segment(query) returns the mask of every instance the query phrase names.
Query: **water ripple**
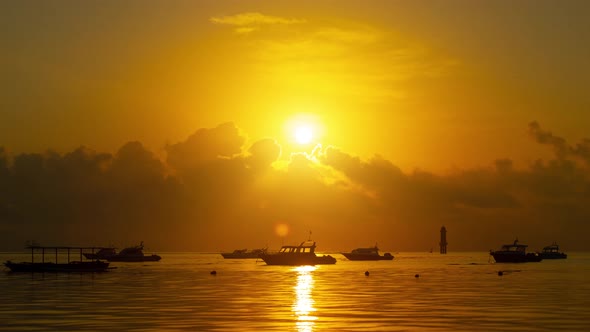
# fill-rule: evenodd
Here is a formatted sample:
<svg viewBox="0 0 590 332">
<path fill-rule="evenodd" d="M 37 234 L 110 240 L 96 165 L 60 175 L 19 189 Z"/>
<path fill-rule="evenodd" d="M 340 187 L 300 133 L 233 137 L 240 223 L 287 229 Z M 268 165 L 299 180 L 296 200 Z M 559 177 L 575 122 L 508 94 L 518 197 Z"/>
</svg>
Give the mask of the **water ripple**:
<svg viewBox="0 0 590 332">
<path fill-rule="evenodd" d="M 571 255 L 567 260 L 525 264 L 488 264 L 486 253 L 469 253 L 442 255 L 422 254 L 397 254 L 395 261 L 377 262 L 352 262 L 339 258 L 337 264 L 307 268 L 268 266 L 254 260 L 224 260 L 217 254 L 174 253 L 165 255 L 161 262 L 143 264 L 119 263 L 116 270 L 99 274 L 26 274 L 0 273 L 0 286 L 3 290 L 0 306 L 0 331 L 251 331 L 255 330 L 308 332 L 315 331 L 565 331 L 590 330 L 590 284 L 590 254 Z M 217 270 L 217 275 L 210 275 L 210 270 Z"/>
</svg>

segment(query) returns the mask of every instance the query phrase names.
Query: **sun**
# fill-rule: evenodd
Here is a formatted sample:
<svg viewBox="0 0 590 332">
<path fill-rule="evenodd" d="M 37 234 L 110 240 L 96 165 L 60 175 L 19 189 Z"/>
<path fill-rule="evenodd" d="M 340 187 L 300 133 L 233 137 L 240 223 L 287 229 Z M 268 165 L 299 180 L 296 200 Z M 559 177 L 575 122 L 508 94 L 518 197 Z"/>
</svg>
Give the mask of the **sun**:
<svg viewBox="0 0 590 332">
<path fill-rule="evenodd" d="M 295 128 L 294 137 L 296 142 L 300 144 L 308 144 L 312 142 L 313 138 L 313 132 L 311 127 L 307 125 L 300 125 Z"/>
<path fill-rule="evenodd" d="M 309 148 L 313 144 L 319 143 L 324 137 L 324 130 L 321 119 L 318 115 L 310 113 L 295 113 L 288 118 L 285 122 L 284 131 L 284 138 L 288 141 L 290 146 L 296 150 L 305 149 Z"/>
</svg>

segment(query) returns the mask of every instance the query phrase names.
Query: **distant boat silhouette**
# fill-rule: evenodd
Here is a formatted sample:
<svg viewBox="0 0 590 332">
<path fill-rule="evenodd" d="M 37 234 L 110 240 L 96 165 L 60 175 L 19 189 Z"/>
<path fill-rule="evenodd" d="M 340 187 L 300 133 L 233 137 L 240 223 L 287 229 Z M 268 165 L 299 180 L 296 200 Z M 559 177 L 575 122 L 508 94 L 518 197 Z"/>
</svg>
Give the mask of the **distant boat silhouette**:
<svg viewBox="0 0 590 332">
<path fill-rule="evenodd" d="M 111 262 L 138 262 L 153 261 L 157 261 L 161 260 L 161 256 L 155 254 L 148 256 L 143 253 L 143 240 L 139 245 L 125 248 L 118 253 L 118 254 L 106 257 L 107 260 Z"/>
<path fill-rule="evenodd" d="M 265 253 L 260 255 L 260 258 L 265 261 L 267 265 L 289 265 L 294 266 L 305 265 L 336 264 L 336 259 L 329 255 L 317 256 L 315 253 L 316 243 L 309 240 L 302 242 L 299 246 L 291 245 L 282 246 L 279 252 L 275 253 Z"/>
<path fill-rule="evenodd" d="M 226 259 L 254 259 L 259 258 L 261 254 L 263 254 L 267 252 L 267 248 L 263 248 L 261 249 L 254 249 L 250 251 L 246 249 L 237 249 L 230 253 L 221 253 L 222 256 Z"/>
<path fill-rule="evenodd" d="M 518 239 L 516 239 L 513 244 L 506 244 L 501 247 L 501 249 L 496 251 L 490 250 L 490 255 L 492 255 L 497 263 L 511 263 L 534 262 L 540 262 L 542 259 L 542 257 L 535 253 L 526 253 L 526 249 L 529 245 L 518 244 Z"/>
<path fill-rule="evenodd" d="M 349 253 L 344 252 L 340 253 L 348 259 L 356 261 L 361 260 L 365 261 L 370 260 L 393 260 L 394 256 L 389 253 L 385 253 L 384 255 L 380 255 L 377 245 L 373 247 L 365 248 L 357 248 L 353 250 Z"/>
<path fill-rule="evenodd" d="M 83 255 L 88 259 L 106 259 L 117 254 L 116 249 L 112 247 L 102 247 L 95 253 L 84 253 Z"/>
<path fill-rule="evenodd" d="M 544 247 L 542 251 L 542 252 L 539 253 L 539 256 L 543 259 L 566 259 L 568 255 L 562 252 L 559 252 L 559 246 L 554 242 L 552 245 Z"/>
</svg>

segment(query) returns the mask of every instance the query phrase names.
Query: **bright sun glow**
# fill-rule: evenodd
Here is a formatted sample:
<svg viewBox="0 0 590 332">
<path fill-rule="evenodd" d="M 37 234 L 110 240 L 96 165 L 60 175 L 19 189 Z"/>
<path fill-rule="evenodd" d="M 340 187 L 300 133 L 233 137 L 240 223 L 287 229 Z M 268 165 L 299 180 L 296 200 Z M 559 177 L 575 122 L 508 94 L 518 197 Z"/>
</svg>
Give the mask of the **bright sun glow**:
<svg viewBox="0 0 590 332">
<path fill-rule="evenodd" d="M 296 128 L 294 133 L 296 142 L 300 144 L 309 144 L 313 139 L 313 133 L 311 127 L 305 125 L 301 125 Z"/>
<path fill-rule="evenodd" d="M 313 144 L 320 144 L 324 137 L 324 130 L 321 119 L 318 115 L 311 113 L 293 113 L 285 122 L 284 132 L 285 138 L 290 144 L 289 145 L 296 151 L 309 148 Z"/>
</svg>

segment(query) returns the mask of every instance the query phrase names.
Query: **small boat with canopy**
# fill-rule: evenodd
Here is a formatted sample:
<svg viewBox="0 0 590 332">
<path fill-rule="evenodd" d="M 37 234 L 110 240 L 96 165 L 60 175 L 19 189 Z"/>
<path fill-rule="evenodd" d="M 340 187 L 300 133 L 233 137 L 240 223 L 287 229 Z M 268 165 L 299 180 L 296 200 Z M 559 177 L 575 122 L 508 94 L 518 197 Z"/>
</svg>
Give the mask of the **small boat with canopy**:
<svg viewBox="0 0 590 332">
<path fill-rule="evenodd" d="M 109 263 L 97 259 L 93 260 L 83 260 L 83 250 L 90 250 L 95 251 L 96 247 L 51 246 L 29 245 L 26 247 L 31 250 L 31 262 L 13 262 L 9 260 L 3 264 L 13 272 L 106 272 L 109 268 Z M 72 260 L 73 251 L 79 253 L 80 260 Z M 47 256 L 54 254 L 54 260 L 49 260 Z M 36 254 L 38 257 L 40 251 L 40 261 L 35 260 Z"/>
</svg>

